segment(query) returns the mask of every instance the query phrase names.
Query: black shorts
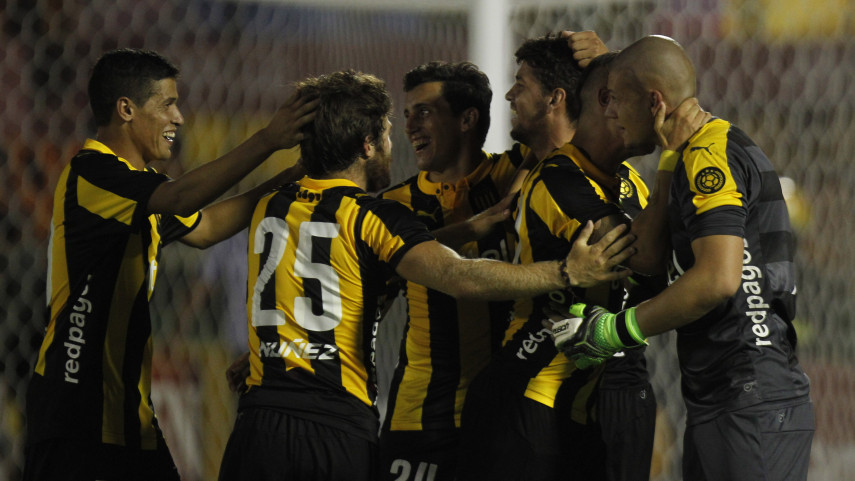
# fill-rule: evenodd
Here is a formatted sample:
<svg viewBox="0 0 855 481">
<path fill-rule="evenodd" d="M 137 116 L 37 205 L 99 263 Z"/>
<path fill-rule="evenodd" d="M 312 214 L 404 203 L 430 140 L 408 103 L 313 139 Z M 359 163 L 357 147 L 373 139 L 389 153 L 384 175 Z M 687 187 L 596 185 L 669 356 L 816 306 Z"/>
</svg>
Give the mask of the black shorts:
<svg viewBox="0 0 855 481">
<path fill-rule="evenodd" d="M 461 420 L 460 454 L 458 464 L 458 480 L 466 481 L 526 479 L 530 481 L 558 479 L 567 467 L 563 460 L 562 440 L 566 438 L 560 431 L 557 415 L 555 410 L 543 404 L 521 396 L 500 370 L 487 368 L 475 378 L 467 393 Z"/>
<path fill-rule="evenodd" d="M 380 438 L 380 459 L 381 479 L 392 481 L 450 481 L 455 479 L 459 446 L 459 429 L 454 429 L 444 430 L 412 431 L 382 431 Z"/>
<path fill-rule="evenodd" d="M 645 481 L 649 479 L 653 449 L 657 409 L 656 402 L 652 388 L 649 383 L 644 387 L 621 389 L 601 389 L 599 393 L 598 408 L 598 417 L 606 447 L 606 462 L 607 480 L 612 481 Z"/>
<path fill-rule="evenodd" d="M 227 444 L 218 476 L 221 481 L 270 481 L 286 479 L 293 481 L 310 480 L 372 481 L 376 479 L 377 455 L 377 443 L 331 426 L 297 417 L 278 410 L 253 407 L 241 410 Z"/>
<path fill-rule="evenodd" d="M 723 414 L 708 422 L 687 426 L 684 438 L 683 478 L 687 480 L 708 481 L 724 480 L 743 481 L 766 479 L 781 481 L 804 481 L 807 476 L 812 440 L 815 429 L 815 421 L 812 403 L 807 402 L 789 407 L 762 410 L 755 407 Z"/>
<path fill-rule="evenodd" d="M 92 443 L 74 439 L 58 438 L 35 443 L 25 449 L 24 481 L 143 481 L 154 480 L 175 481 L 179 480 L 178 471 L 159 430 L 156 450 L 138 450 L 110 444 Z"/>
</svg>

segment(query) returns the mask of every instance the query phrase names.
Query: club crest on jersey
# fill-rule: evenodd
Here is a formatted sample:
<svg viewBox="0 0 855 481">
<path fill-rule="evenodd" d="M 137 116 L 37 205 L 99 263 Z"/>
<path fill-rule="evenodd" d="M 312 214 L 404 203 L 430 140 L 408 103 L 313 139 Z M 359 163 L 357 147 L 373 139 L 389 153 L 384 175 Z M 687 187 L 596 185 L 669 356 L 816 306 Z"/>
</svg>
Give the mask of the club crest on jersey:
<svg viewBox="0 0 855 481">
<path fill-rule="evenodd" d="M 696 174 L 694 182 L 696 189 L 703 194 L 711 194 L 717 192 L 723 188 L 725 184 L 725 176 L 723 171 L 717 167 L 711 166 L 703 169 Z"/>
<path fill-rule="evenodd" d="M 633 197 L 635 193 L 634 190 L 634 186 L 629 180 L 625 178 L 621 178 L 620 185 L 620 198 L 621 200 L 625 199 L 629 199 Z"/>
</svg>

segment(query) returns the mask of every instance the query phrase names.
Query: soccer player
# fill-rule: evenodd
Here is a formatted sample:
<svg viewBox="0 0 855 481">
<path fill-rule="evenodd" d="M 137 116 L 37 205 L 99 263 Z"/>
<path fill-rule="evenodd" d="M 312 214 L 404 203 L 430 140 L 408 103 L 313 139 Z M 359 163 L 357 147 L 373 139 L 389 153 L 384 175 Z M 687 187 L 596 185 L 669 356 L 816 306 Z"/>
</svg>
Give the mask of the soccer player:
<svg viewBox="0 0 855 481">
<path fill-rule="evenodd" d="M 106 53 L 97 61 L 89 81 L 89 96 L 97 127 L 96 139 L 88 139 L 63 172 L 55 191 L 47 291 L 51 315 L 27 395 L 28 436 L 24 474 L 25 480 L 179 479 L 156 420 L 150 398 L 152 345 L 149 300 L 154 288 L 161 247 L 176 240 L 201 248 L 228 237 L 246 225 L 255 202 L 273 183 L 288 178 L 289 172 L 242 195 L 219 202 L 199 212 L 278 149 L 293 147 L 301 138 L 300 126 L 311 120 L 314 104 L 294 95 L 275 115 L 269 124 L 231 152 L 174 180 L 147 167 L 150 162 L 169 159 L 177 132 L 184 120 L 178 107 L 177 68 L 159 54 L 142 50 L 117 50 Z"/>
<path fill-rule="evenodd" d="M 614 128 L 605 122 L 603 97 L 606 74 L 602 66 L 588 79 L 580 99 L 581 71 L 573 59 L 573 51 L 562 38 L 550 36 L 528 40 L 515 52 L 519 66 L 515 83 L 507 95 L 514 113 L 512 137 L 529 145 L 541 160 L 524 181 L 515 215 L 518 236 L 517 259 L 523 264 L 564 256 L 584 222 L 598 220 L 600 233 L 628 221 L 622 208 L 636 214 L 645 206 L 647 190 L 636 171 L 622 162 L 634 153 L 624 148 Z M 595 421 L 596 396 L 601 370 L 579 370 L 556 350 L 541 322 L 550 299 L 569 305 L 572 298 L 593 299 L 620 307 L 624 293 L 620 283 L 600 285 L 588 290 L 576 289 L 572 294 L 558 293 L 517 300 L 501 353 L 473 382 L 464 406 L 460 479 L 557 479 L 568 464 L 584 479 L 605 479 L 606 449 Z M 696 127 L 674 131 L 685 140 Z M 637 259 L 635 255 L 626 262 L 638 271 Z M 697 105 L 686 104 L 689 111 L 697 111 Z"/>
<path fill-rule="evenodd" d="M 394 275 L 456 297 L 500 299 L 529 296 L 571 286 L 585 286 L 624 277 L 626 272 L 610 270 L 634 251 L 623 250 L 633 236 L 619 237 L 625 229 L 618 227 L 593 246 L 586 243 L 593 226 L 588 225 L 565 259 L 521 266 L 489 259 L 465 259 L 436 241 L 413 212 L 397 202 L 367 195 L 388 185 L 390 176 L 390 100 L 383 82 L 371 75 L 347 71 L 305 80 L 297 86 L 300 93 L 321 98 L 315 116 L 301 145 L 302 160 L 308 176 L 261 199 L 252 217 L 249 244 L 250 375 L 247 380 L 248 390 L 241 395 L 237 419 L 219 471 L 221 480 L 325 479 L 376 480 L 378 416 L 374 404 L 376 389 L 373 357 L 379 310 L 387 281 Z"/>
<path fill-rule="evenodd" d="M 684 147 L 670 154 L 671 162 L 656 175 L 670 177 L 669 226 L 672 252 L 668 266 L 669 286 L 654 298 L 615 314 L 594 306 L 573 305 L 571 313 L 584 316 L 581 328 L 561 347 L 580 364 L 595 364 L 620 349 L 644 345 L 646 337 L 676 329 L 684 399 L 687 407 L 687 426 L 684 439 L 683 479 L 806 480 L 815 423 L 808 380 L 795 355 L 796 337 L 792 322 L 795 311 L 795 276 L 793 270 L 793 237 L 778 177 L 769 159 L 743 131 L 724 119 L 715 118 L 699 129 Z M 646 36 L 622 51 L 611 65 L 608 83 L 611 94 L 608 111 L 619 126 L 625 145 L 649 151 L 662 142 L 654 130 L 656 109 L 669 111 L 684 99 L 695 95 L 696 83 L 694 66 L 680 45 L 667 37 Z"/>
<path fill-rule="evenodd" d="M 503 154 L 485 153 L 482 148 L 490 123 L 490 104 L 492 93 L 487 76 L 471 63 L 430 62 L 414 68 L 404 76 L 406 132 L 415 151 L 419 173 L 384 192 L 379 197 L 396 200 L 409 208 L 445 244 L 459 246 L 455 249 L 462 257 L 512 260 L 514 237 L 501 227 L 488 230 L 480 239 L 467 242 L 461 232 L 448 233 L 447 226 L 459 225 L 479 214 L 484 215 L 506 195 L 528 150 L 518 144 Z M 460 416 L 464 397 L 470 381 L 487 363 L 500 344 L 506 325 L 510 301 L 491 302 L 456 298 L 409 281 L 405 286 L 408 316 L 398 362 L 392 381 L 386 417 L 380 433 L 381 474 L 383 479 L 430 479 L 436 481 L 453 479 L 457 462 Z"/>
</svg>

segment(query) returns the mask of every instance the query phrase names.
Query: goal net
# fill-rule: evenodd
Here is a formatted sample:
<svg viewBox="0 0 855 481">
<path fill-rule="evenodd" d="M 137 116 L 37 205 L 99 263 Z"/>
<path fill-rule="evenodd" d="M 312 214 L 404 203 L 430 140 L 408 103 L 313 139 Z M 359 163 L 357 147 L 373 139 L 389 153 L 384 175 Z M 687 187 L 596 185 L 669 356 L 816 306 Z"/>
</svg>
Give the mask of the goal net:
<svg viewBox="0 0 855 481">
<path fill-rule="evenodd" d="M 94 129 L 85 91 L 89 71 L 100 53 L 116 47 L 152 48 L 181 67 L 180 105 L 186 120 L 174 159 L 162 166 L 174 177 L 229 150 L 266 122 L 289 91 L 289 84 L 304 77 L 349 68 L 373 73 L 386 80 L 395 104 L 393 182 L 415 173 L 415 161 L 402 128 L 402 75 L 413 66 L 432 60 L 467 61 L 471 37 L 468 2 L 444 0 L 414 11 L 407 0 L 336 2 L 320 7 L 294 2 L 119 0 L 14 0 L 2 2 L 0 43 L 0 257 L 0 479 L 20 480 L 25 426 L 23 399 L 46 322 L 45 293 L 46 257 L 53 192 L 60 171 Z M 784 180 L 798 239 L 798 354 L 811 379 L 817 419 L 810 476 L 812 480 L 844 480 L 855 467 L 855 305 L 853 273 L 855 225 L 845 193 L 855 190 L 854 170 L 847 167 L 855 147 L 855 96 L 849 84 L 855 76 L 855 8 L 849 0 L 777 0 L 655 0 L 534 2 L 509 0 L 507 31 L 515 48 L 525 38 L 565 29 L 597 31 L 610 48 L 622 48 L 643 34 L 671 35 L 685 47 L 697 66 L 701 105 L 740 126 L 766 151 Z M 154 404 L 184 480 L 214 479 L 235 414 L 236 398 L 226 387 L 224 370 L 245 347 L 246 234 L 201 252 L 178 244 L 165 249 L 153 302 L 155 336 Z M 657 337 L 648 351 L 659 408 L 656 448 L 651 480 L 678 480 L 684 412 L 672 336 Z M 402 315 L 398 308 L 382 327 L 379 354 L 381 386 L 386 384 L 395 359 Z M 246 190 L 295 160 L 296 152 L 284 152 L 251 174 L 234 192 Z M 653 159 L 638 159 L 635 163 L 651 181 Z M 505 86 L 512 75 L 511 51 L 508 59 Z"/>
</svg>

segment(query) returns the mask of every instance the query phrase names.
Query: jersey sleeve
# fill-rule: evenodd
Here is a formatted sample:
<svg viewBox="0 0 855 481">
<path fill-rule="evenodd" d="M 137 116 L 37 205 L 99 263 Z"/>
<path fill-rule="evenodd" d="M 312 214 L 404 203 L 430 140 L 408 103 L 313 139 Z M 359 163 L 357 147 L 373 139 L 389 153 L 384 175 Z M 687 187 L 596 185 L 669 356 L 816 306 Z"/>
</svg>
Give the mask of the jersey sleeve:
<svg viewBox="0 0 855 481">
<path fill-rule="evenodd" d="M 372 249 L 379 260 L 388 264 L 395 269 L 405 253 L 418 244 L 435 239 L 424 224 L 408 209 L 400 203 L 388 200 L 374 199 L 374 202 L 366 203 L 367 212 L 364 217 L 361 232 L 366 244 Z"/>
<path fill-rule="evenodd" d="M 134 221 L 139 221 L 146 216 L 148 201 L 155 189 L 169 178 L 165 175 L 150 171 L 134 170 L 115 156 L 94 151 L 90 154 L 76 156 L 72 162 L 72 169 L 77 175 L 79 203 L 88 210 L 104 218 L 113 218 L 129 225 Z"/>
<path fill-rule="evenodd" d="M 583 172 L 567 158 L 565 163 L 560 164 L 554 163 L 544 166 L 541 176 L 542 181 L 541 193 L 535 192 L 529 204 L 549 226 L 551 232 L 568 240 L 572 240 L 579 226 L 584 225 L 588 220 L 595 221 L 610 215 L 624 215 L 619 206 L 607 200 L 601 188 L 585 176 Z"/>
<path fill-rule="evenodd" d="M 183 237 L 195 229 L 201 221 L 203 212 L 199 211 L 186 217 L 174 215 L 162 215 L 160 223 L 161 242 L 165 245 Z"/>
<path fill-rule="evenodd" d="M 693 139 L 683 152 L 683 163 L 692 203 L 683 203 L 691 208 L 682 211 L 683 218 L 692 239 L 712 235 L 731 235 L 744 237 L 744 226 L 747 215 L 747 208 L 744 203 L 746 196 L 746 162 L 740 155 L 740 150 L 728 148 L 727 128 L 712 123 L 703 134 Z"/>
</svg>

